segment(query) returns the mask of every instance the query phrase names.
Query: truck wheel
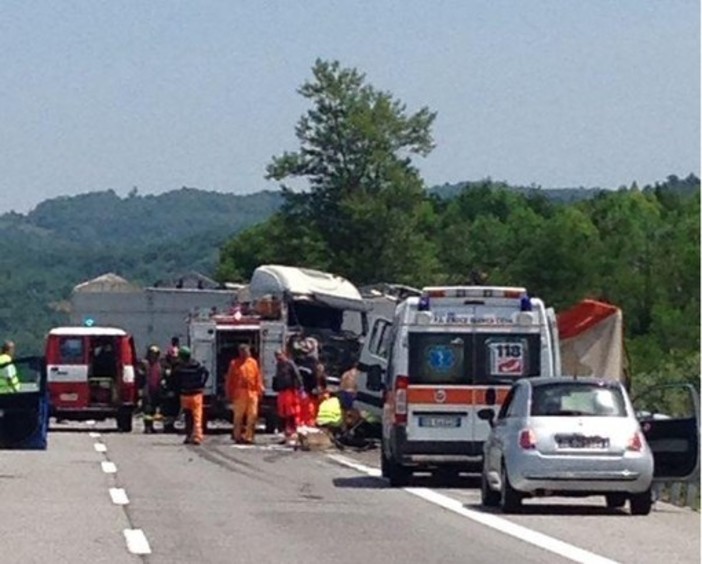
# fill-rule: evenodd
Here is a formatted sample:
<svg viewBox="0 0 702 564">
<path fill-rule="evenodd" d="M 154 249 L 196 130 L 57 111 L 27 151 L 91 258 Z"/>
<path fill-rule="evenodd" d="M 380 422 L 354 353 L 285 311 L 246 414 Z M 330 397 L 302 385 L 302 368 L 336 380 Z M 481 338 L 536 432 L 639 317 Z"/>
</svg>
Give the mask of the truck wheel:
<svg viewBox="0 0 702 564">
<path fill-rule="evenodd" d="M 632 515 L 647 515 L 650 513 L 652 506 L 652 493 L 650 488 L 641 493 L 631 495 L 629 502 L 630 504 L 630 510 Z"/>
<path fill-rule="evenodd" d="M 128 433 L 132 432 L 133 414 L 133 410 L 130 408 L 119 408 L 117 415 L 117 425 L 119 432 Z"/>
</svg>

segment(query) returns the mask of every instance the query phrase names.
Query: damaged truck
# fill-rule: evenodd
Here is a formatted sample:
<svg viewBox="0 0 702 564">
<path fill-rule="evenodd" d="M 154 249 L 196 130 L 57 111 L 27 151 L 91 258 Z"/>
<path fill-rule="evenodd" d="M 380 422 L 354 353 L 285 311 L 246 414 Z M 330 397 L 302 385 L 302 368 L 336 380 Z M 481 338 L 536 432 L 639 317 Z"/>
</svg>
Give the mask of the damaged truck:
<svg viewBox="0 0 702 564">
<path fill-rule="evenodd" d="M 227 372 L 230 362 L 236 357 L 239 344 L 249 345 L 261 368 L 266 389 L 261 407 L 261 415 L 265 420 L 266 432 L 273 432 L 277 428 L 276 397 L 272 384 L 276 365 L 275 350 L 285 350 L 292 354 L 311 354 L 305 344 L 314 341 L 318 359 L 325 367 L 328 378 L 337 378 L 359 358 L 362 337 L 367 331 L 367 313 L 370 307 L 353 284 L 344 278 L 317 270 L 277 265 L 262 265 L 254 271 L 249 285 L 240 291 L 236 305 L 228 312 L 195 316 L 190 320 L 188 334 L 194 357 L 204 364 L 210 373 L 205 392 L 205 419 L 231 418 L 230 407 L 225 393 Z"/>
</svg>

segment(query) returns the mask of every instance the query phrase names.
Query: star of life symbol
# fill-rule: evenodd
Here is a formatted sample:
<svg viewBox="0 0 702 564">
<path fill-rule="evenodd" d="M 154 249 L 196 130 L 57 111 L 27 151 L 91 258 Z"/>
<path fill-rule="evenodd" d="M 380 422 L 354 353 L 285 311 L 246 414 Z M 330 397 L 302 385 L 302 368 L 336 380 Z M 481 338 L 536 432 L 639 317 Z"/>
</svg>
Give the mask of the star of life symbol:
<svg viewBox="0 0 702 564">
<path fill-rule="evenodd" d="M 438 345 L 430 348 L 428 352 L 428 358 L 429 364 L 436 372 L 447 372 L 455 365 L 456 359 L 455 353 L 451 349 L 451 348 L 444 345 Z"/>
</svg>

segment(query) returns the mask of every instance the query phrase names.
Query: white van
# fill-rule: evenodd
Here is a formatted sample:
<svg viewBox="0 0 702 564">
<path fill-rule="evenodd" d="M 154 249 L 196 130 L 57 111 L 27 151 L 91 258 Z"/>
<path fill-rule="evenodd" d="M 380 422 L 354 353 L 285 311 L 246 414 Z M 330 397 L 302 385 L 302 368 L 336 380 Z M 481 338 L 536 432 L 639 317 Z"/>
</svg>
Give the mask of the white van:
<svg viewBox="0 0 702 564">
<path fill-rule="evenodd" d="M 480 468 L 484 443 L 490 430 L 489 424 L 476 416 L 481 408 L 499 406 L 516 378 L 560 375 L 560 361 L 555 313 L 539 299 L 529 297 L 524 287 L 453 286 L 423 288 L 421 297 L 410 297 L 398 305 L 393 320 L 375 319 L 364 347 L 361 368 L 365 373 L 359 385 L 359 403 L 382 405 L 382 470 L 393 486 L 405 484 L 414 470 L 458 472 Z"/>
</svg>

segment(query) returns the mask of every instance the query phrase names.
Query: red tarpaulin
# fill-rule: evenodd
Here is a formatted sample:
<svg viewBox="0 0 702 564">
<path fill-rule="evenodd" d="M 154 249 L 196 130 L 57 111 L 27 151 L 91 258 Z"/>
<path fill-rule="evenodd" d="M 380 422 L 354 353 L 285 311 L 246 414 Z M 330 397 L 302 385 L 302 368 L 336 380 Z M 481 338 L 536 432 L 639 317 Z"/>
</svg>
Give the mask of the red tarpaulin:
<svg viewBox="0 0 702 564">
<path fill-rule="evenodd" d="M 625 356 L 623 338 L 623 324 L 621 310 L 613 305 L 593 300 L 584 300 L 571 308 L 557 314 L 562 370 L 563 375 L 590 376 L 625 381 Z"/>
</svg>

